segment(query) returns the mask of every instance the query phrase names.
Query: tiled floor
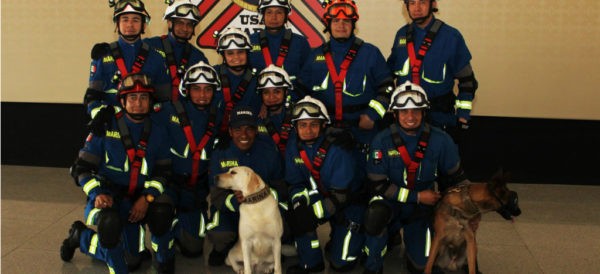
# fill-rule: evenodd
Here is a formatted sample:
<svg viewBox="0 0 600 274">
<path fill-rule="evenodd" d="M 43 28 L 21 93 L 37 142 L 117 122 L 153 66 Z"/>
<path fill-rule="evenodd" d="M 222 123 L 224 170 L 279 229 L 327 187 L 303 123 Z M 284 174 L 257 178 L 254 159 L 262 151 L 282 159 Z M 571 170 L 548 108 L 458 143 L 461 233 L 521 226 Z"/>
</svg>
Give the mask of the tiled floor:
<svg viewBox="0 0 600 274">
<path fill-rule="evenodd" d="M 513 223 L 504 220 L 494 212 L 485 215 L 478 231 L 479 266 L 482 273 L 600 273 L 600 186 L 509 184 L 511 188 L 519 193 L 522 215 Z M 82 191 L 74 185 L 65 168 L 51 168 L 12 166 L 3 165 L 1 171 L 1 272 L 6 274 L 19 273 L 108 273 L 106 266 L 78 252 L 70 263 L 64 263 L 59 256 L 59 248 L 72 221 L 82 218 L 84 199 Z M 178 256 L 176 269 L 177 273 L 234 273 L 228 267 L 207 267 L 204 258 L 192 260 Z M 385 273 L 405 273 L 400 249 L 396 249 L 386 257 Z M 156 273 L 147 261 L 137 273 Z M 321 227 L 319 235 L 326 236 L 328 232 Z M 294 264 L 295 258 L 286 260 L 285 265 Z M 363 273 L 361 267 L 351 273 Z"/>
</svg>

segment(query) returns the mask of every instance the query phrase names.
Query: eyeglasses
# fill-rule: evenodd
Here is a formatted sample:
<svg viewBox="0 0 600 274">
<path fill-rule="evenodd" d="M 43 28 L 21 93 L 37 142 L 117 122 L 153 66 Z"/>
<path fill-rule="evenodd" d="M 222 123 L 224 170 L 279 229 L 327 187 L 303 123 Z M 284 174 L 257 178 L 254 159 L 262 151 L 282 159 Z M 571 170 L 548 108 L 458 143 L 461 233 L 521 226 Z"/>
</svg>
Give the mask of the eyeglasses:
<svg viewBox="0 0 600 274">
<path fill-rule="evenodd" d="M 308 116 L 316 118 L 325 117 L 318 105 L 315 104 L 310 102 L 303 102 L 297 104 L 293 107 L 292 114 L 292 119 L 294 119 L 299 118 L 302 114 L 303 112 L 307 114 Z"/>
<path fill-rule="evenodd" d="M 125 9 L 127 5 L 131 6 L 134 10 L 139 11 L 145 11 L 145 8 L 144 3 L 138 0 L 121 0 L 116 3 L 114 1 L 109 1 L 109 6 L 112 7 L 114 6 L 115 8 L 114 12 L 117 13 L 121 12 Z"/>
<path fill-rule="evenodd" d="M 279 73 L 275 72 L 265 72 L 267 73 L 260 74 L 258 80 L 258 88 L 264 88 L 268 86 L 266 85 L 270 82 L 272 87 L 289 87 L 292 85 L 285 78 L 284 76 Z"/>
<path fill-rule="evenodd" d="M 197 7 L 191 4 L 185 4 L 178 6 L 175 10 L 175 15 L 178 16 L 182 17 L 186 16 L 190 13 L 192 13 L 192 16 L 195 18 L 200 18 L 200 16 L 199 11 Z"/>
<path fill-rule="evenodd" d="M 249 44 L 245 37 L 239 34 L 229 34 L 219 39 L 219 46 L 218 44 L 219 49 L 223 50 L 230 49 L 241 49 L 250 48 Z M 232 44 L 236 46 L 237 47 L 233 47 Z"/>
<path fill-rule="evenodd" d="M 325 17 L 336 18 L 347 18 L 351 19 L 358 18 L 358 14 L 355 8 L 352 6 L 348 4 L 344 3 L 339 3 L 341 4 L 334 4 L 326 10 L 326 14 Z M 342 13 L 346 16 L 344 17 L 339 15 Z"/>
<path fill-rule="evenodd" d="M 402 109 L 407 108 L 407 105 L 411 102 L 417 108 L 427 107 L 429 104 L 425 95 L 418 91 L 414 91 L 408 90 L 410 91 L 404 91 L 400 93 L 394 98 L 390 109 Z"/>
<path fill-rule="evenodd" d="M 146 88 L 153 89 L 152 83 L 150 78 L 144 74 L 130 74 L 125 77 L 121 82 L 119 88 L 119 90 L 130 90 L 135 88 L 136 84 L 142 86 L 140 87 Z"/>
<path fill-rule="evenodd" d="M 200 66 L 191 69 L 186 73 L 184 82 L 187 84 L 194 83 L 200 83 L 199 79 L 204 78 L 205 82 L 206 83 L 211 84 L 215 84 L 215 85 L 219 83 L 216 72 L 209 68 Z"/>
</svg>

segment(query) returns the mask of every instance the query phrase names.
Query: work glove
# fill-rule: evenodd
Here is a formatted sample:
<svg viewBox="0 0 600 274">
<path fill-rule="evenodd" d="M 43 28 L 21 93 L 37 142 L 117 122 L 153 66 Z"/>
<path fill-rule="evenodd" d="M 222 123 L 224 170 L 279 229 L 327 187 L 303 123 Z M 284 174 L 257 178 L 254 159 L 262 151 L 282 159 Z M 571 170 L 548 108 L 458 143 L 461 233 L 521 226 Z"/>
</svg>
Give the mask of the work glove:
<svg viewBox="0 0 600 274">
<path fill-rule="evenodd" d="M 313 211 L 306 203 L 305 199 L 302 199 L 295 202 L 290 210 L 291 218 L 289 219 L 291 228 L 293 235 L 297 236 L 301 236 L 313 231 L 317 228 L 318 224 L 318 220 Z"/>
<path fill-rule="evenodd" d="M 91 57 L 92 59 L 96 59 L 100 58 L 105 55 L 110 53 L 110 46 L 108 43 L 102 42 L 104 43 L 98 43 L 94 45 L 91 51 Z"/>
<path fill-rule="evenodd" d="M 356 148 L 356 142 L 352 133 L 347 129 L 333 128 L 331 127 L 326 129 L 326 135 L 332 140 L 332 144 L 336 145 L 346 150 L 352 150 Z"/>
<path fill-rule="evenodd" d="M 114 115 L 114 107 L 110 106 L 102 107 L 98 112 L 87 125 L 89 130 L 96 136 L 100 136 L 101 137 L 105 135 L 105 131 L 107 130 L 111 123 Z"/>
</svg>

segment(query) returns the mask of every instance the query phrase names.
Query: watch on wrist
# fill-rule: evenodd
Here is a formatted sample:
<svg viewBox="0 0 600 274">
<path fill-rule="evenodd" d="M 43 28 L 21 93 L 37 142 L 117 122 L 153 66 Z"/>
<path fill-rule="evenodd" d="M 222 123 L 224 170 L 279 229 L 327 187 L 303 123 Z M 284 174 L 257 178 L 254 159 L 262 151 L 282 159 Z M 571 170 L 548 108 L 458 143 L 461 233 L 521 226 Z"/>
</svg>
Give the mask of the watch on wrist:
<svg viewBox="0 0 600 274">
<path fill-rule="evenodd" d="M 145 199 L 148 203 L 152 203 L 155 199 L 155 196 L 151 194 L 147 194 L 145 197 Z"/>
</svg>

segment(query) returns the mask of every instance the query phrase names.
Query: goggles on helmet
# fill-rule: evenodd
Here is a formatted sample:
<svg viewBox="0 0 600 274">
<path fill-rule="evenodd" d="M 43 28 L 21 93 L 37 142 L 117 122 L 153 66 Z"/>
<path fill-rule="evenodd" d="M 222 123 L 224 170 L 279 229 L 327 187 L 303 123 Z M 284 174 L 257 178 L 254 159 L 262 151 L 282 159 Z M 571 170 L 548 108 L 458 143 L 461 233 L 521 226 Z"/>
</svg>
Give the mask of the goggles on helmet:
<svg viewBox="0 0 600 274">
<path fill-rule="evenodd" d="M 189 84 L 199 83 L 203 83 L 215 85 L 219 86 L 219 79 L 218 79 L 215 71 L 207 67 L 200 66 L 198 67 L 192 68 L 186 73 L 184 81 L 186 85 Z"/>
<path fill-rule="evenodd" d="M 396 109 L 408 109 L 421 108 L 425 108 L 429 107 L 429 103 L 426 97 L 422 92 L 409 90 L 400 93 L 394 98 L 392 98 L 392 102 L 390 105 L 389 109 L 393 110 Z"/>
<path fill-rule="evenodd" d="M 286 80 L 284 76 L 277 72 L 268 72 L 264 73 L 260 73 L 258 80 L 258 85 L 257 89 L 262 89 L 270 87 L 282 87 L 289 88 L 291 87 L 291 83 L 290 83 Z"/>
<path fill-rule="evenodd" d="M 138 0 L 121 0 L 116 3 L 109 1 L 109 5 L 114 6 L 114 10 L 115 14 L 122 12 L 127 6 L 127 5 L 131 6 L 134 10 L 142 12 L 145 12 L 145 8 L 144 3 Z"/>
<path fill-rule="evenodd" d="M 282 7 L 288 10 L 290 9 L 290 6 L 288 0 L 261 0 L 263 1 L 259 1 L 259 8 L 258 6 L 259 11 L 261 11 L 269 7 Z"/>
<path fill-rule="evenodd" d="M 302 115 L 304 113 L 310 117 L 312 118 L 319 119 L 327 120 L 326 117 L 317 104 L 310 102 L 301 102 L 294 105 L 292 112 L 292 120 L 298 120 Z"/>
<path fill-rule="evenodd" d="M 177 7 L 172 15 L 174 14 L 175 15 L 179 17 L 184 17 L 191 13 L 194 18 L 200 18 L 200 16 L 198 8 L 191 4 L 185 4 Z"/>
<path fill-rule="evenodd" d="M 246 38 L 240 34 L 232 33 L 233 34 L 228 34 L 220 39 L 219 40 L 218 50 L 221 51 L 231 49 L 250 49 L 250 46 Z"/>
<path fill-rule="evenodd" d="M 141 92 L 153 92 L 154 88 L 149 77 L 144 74 L 130 74 L 123 79 L 119 85 L 119 93 L 122 94 Z"/>
<path fill-rule="evenodd" d="M 347 3 L 335 3 L 330 6 L 326 9 L 324 17 L 327 19 L 339 18 L 340 19 L 347 19 L 358 20 L 359 16 L 357 11 L 355 7 Z"/>
</svg>

